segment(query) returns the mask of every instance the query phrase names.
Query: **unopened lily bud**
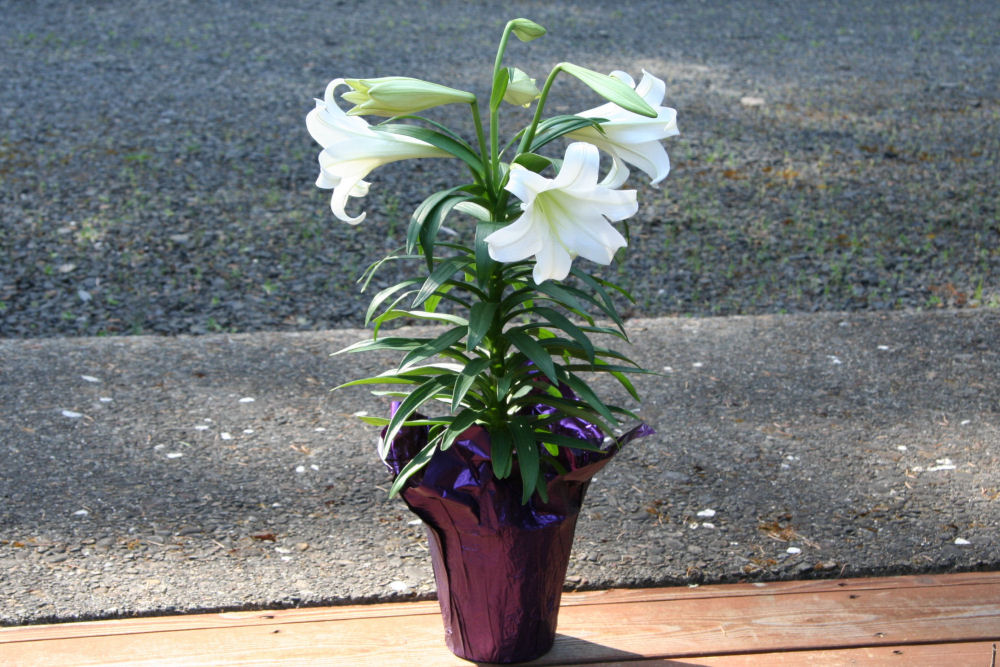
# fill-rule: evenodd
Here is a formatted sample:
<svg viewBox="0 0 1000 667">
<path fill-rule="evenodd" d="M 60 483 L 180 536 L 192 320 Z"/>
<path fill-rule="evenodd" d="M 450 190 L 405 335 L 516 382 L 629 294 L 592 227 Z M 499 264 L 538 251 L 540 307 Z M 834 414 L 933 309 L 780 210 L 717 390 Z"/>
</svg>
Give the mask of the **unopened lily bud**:
<svg viewBox="0 0 1000 667">
<path fill-rule="evenodd" d="M 472 103 L 475 99 L 474 94 L 425 81 L 408 77 L 384 77 L 372 79 L 345 79 L 346 84 L 353 90 L 342 95 L 343 99 L 356 105 L 346 113 L 350 115 L 372 115 L 389 117 L 414 113 L 433 107 L 454 103 Z"/>
<path fill-rule="evenodd" d="M 511 21 L 511 28 L 517 38 L 523 42 L 531 41 L 540 37 L 546 34 L 546 29 L 540 25 L 528 19 L 523 18 L 519 18 Z"/>
<path fill-rule="evenodd" d="M 541 94 L 535 83 L 535 79 L 531 78 L 524 72 L 518 68 L 510 68 L 509 79 L 508 84 L 503 99 L 508 103 L 527 108 L 535 100 L 540 97 Z"/>
</svg>

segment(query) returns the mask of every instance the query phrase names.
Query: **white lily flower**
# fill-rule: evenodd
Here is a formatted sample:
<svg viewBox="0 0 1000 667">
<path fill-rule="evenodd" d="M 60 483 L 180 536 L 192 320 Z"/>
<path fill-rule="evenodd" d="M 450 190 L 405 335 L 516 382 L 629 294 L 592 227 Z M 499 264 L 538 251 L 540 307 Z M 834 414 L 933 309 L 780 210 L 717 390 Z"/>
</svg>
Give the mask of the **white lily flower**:
<svg viewBox="0 0 1000 667">
<path fill-rule="evenodd" d="M 546 178 L 518 164 L 511 165 L 507 190 L 522 200 L 522 214 L 517 220 L 485 237 L 489 253 L 494 260 L 505 262 L 519 261 L 534 256 L 533 278 L 537 285 L 548 279 L 561 280 L 568 276 L 573 258 L 579 256 L 604 265 L 611 263 L 616 250 L 627 245 L 625 239 L 609 222 L 622 220 L 636 214 L 638 207 L 635 190 L 617 190 L 598 183 L 600 155 L 597 148 L 589 143 L 576 142 L 567 147 L 562 166 L 555 179 Z"/>
<path fill-rule="evenodd" d="M 670 162 L 666 151 L 659 141 L 678 134 L 675 109 L 662 106 L 666 83 L 643 69 L 643 76 L 637 87 L 632 78 L 625 72 L 615 71 L 610 75 L 629 85 L 657 112 L 656 118 L 649 118 L 626 110 L 613 103 L 608 103 L 575 115 L 587 118 L 604 118 L 608 121 L 602 124 L 605 135 L 590 126 L 567 134 L 570 139 L 591 143 L 610 154 L 615 161 L 617 169 L 625 169 L 623 162 L 634 165 L 650 176 L 653 184 L 657 184 L 667 176 L 670 170 Z"/>
<path fill-rule="evenodd" d="M 320 173 L 316 183 L 318 188 L 333 189 L 330 207 L 337 218 L 350 224 L 358 224 L 365 219 L 366 213 L 353 217 L 345 212 L 348 197 L 361 197 L 367 194 L 370 184 L 363 179 L 378 166 L 405 159 L 432 157 L 452 157 L 449 153 L 416 138 L 373 130 L 369 124 L 360 117 L 347 115 L 334 100 L 334 92 L 339 85 L 346 85 L 344 79 L 335 79 L 327 86 L 324 100 L 316 100 L 316 107 L 307 115 L 306 122 L 310 135 L 324 148 L 319 154 Z"/>
</svg>

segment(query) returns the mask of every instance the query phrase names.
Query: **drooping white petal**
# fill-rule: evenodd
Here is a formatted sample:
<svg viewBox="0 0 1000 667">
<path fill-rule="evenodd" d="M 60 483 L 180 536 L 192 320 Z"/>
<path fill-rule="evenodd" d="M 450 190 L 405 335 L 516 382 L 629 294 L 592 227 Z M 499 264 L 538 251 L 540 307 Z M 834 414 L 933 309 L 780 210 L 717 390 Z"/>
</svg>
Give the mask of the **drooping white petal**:
<svg viewBox="0 0 1000 667">
<path fill-rule="evenodd" d="M 549 279 L 562 280 L 568 275 L 573 259 L 578 256 L 603 264 L 609 264 L 616 251 L 626 245 L 626 240 L 608 221 L 627 218 L 638 210 L 636 192 L 611 189 L 603 183 L 598 183 L 599 155 L 597 147 L 584 143 L 573 143 L 567 148 L 561 168 L 555 179 L 545 178 L 517 164 L 511 167 L 507 190 L 522 200 L 522 214 L 515 222 L 487 236 L 486 240 L 491 257 L 499 261 L 512 262 L 534 257 L 533 277 L 537 284 Z"/>
<path fill-rule="evenodd" d="M 603 134 L 591 127 L 586 127 L 568 134 L 570 139 L 591 143 L 615 158 L 637 167 L 649 175 L 653 184 L 661 182 L 669 174 L 669 160 L 665 150 L 659 141 L 679 133 L 676 124 L 676 110 L 662 106 L 666 86 L 664 82 L 643 69 L 643 76 L 638 85 L 625 72 L 612 72 L 612 76 L 634 87 L 636 91 L 657 113 L 656 118 L 649 118 L 626 110 L 612 103 L 607 103 L 595 108 L 578 113 L 580 117 L 608 119 L 602 124 Z"/>
<path fill-rule="evenodd" d="M 321 188 L 334 190 L 331 197 L 331 208 L 337 219 L 356 225 L 365 219 L 365 213 L 353 217 L 346 212 L 348 197 L 360 197 L 366 195 L 370 184 L 363 179 L 378 166 L 400 160 L 427 157 L 450 157 L 449 153 L 411 137 L 373 130 L 362 118 L 348 115 L 338 106 L 334 98 L 336 87 L 345 84 L 343 79 L 335 79 L 327 86 L 323 100 L 316 100 L 316 106 L 306 117 L 307 128 L 311 135 L 323 148 L 319 155 L 320 171 L 316 185 Z"/>
</svg>

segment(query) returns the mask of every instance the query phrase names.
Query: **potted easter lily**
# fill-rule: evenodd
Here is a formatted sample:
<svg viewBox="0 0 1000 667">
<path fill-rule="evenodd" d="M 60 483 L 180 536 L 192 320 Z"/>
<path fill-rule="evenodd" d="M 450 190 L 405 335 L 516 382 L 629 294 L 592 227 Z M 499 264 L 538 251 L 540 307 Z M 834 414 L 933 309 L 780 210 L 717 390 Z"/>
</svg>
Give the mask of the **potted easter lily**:
<svg viewBox="0 0 1000 667">
<path fill-rule="evenodd" d="M 482 102 L 471 93 L 408 77 L 333 80 L 306 119 L 309 132 L 322 146 L 318 187 L 332 190 L 333 215 L 350 224 L 362 223 L 365 213 L 349 214 L 350 200 L 368 193 L 367 174 L 380 165 L 404 159 L 449 158 L 463 161 L 469 181 L 428 195 L 411 216 L 404 246 L 373 264 L 361 278 L 365 287 L 387 262 L 412 262 L 416 274 L 375 293 L 366 314 L 374 336 L 341 352 L 392 351 L 400 356 L 397 368 L 343 385 L 378 384 L 387 388 L 374 392 L 394 399 L 390 416 L 366 420 L 382 428 L 378 452 L 394 476 L 391 494 L 399 494 L 426 526 L 449 648 L 461 657 L 486 663 L 533 659 L 550 649 L 577 516 L 590 479 L 626 441 L 652 431 L 642 423 L 620 436 L 622 420 L 638 420 L 630 410 L 603 402 L 586 378 L 609 375 L 639 400 L 628 374 L 645 371 L 601 341 L 628 338 L 613 299 L 628 292 L 574 263 L 577 256 L 607 266 L 626 245 L 626 236 L 614 226 L 638 212 L 637 191 L 622 189 L 632 165 L 659 183 L 669 172 L 669 159 L 660 141 L 677 133 L 674 110 L 663 106 L 664 83 L 645 71 L 638 85 L 623 71 L 605 75 L 564 61 L 553 68 L 541 88 L 522 70 L 503 64 L 511 34 L 525 42 L 541 37 L 546 29 L 525 18 L 506 24 L 494 64 L 489 99 Z M 551 86 L 559 74 L 572 76 L 606 101 L 603 105 L 574 115 L 543 116 Z M 468 104 L 472 122 L 466 137 L 418 113 L 445 104 Z M 528 126 L 502 138 L 499 114 L 504 103 L 536 108 Z M 422 320 L 441 325 L 420 336 L 395 336 L 385 325 L 394 320 Z M 561 153 L 550 153 L 559 138 L 569 142 Z M 342 89 L 341 100 L 352 105 L 345 113 L 335 96 Z M 388 118 L 372 125 L 362 115 Z M 601 152 L 609 165 L 602 178 Z"/>
</svg>

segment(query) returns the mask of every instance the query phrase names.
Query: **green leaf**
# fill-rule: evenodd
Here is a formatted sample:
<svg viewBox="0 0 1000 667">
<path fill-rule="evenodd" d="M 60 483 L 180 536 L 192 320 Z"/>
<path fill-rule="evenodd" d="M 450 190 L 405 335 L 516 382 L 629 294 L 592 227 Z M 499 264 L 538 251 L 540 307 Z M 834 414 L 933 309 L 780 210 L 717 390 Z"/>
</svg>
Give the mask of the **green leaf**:
<svg viewBox="0 0 1000 667">
<path fill-rule="evenodd" d="M 554 384 L 558 384 L 554 363 L 550 356 L 538 342 L 528 335 L 516 330 L 510 330 L 506 334 L 509 340 Z"/>
<path fill-rule="evenodd" d="M 491 462 L 495 476 L 499 479 L 503 479 L 509 476 L 512 469 L 512 462 L 513 440 L 509 428 L 506 426 L 499 429 L 494 432 L 490 431 Z"/>
<path fill-rule="evenodd" d="M 454 418 L 444 432 L 440 444 L 440 450 L 446 450 L 452 445 L 456 438 L 475 423 L 478 416 L 477 412 L 469 409 L 465 409 Z"/>
<path fill-rule="evenodd" d="M 583 330 L 559 312 L 549 308 L 540 306 L 534 308 L 533 312 L 546 320 L 553 326 L 567 333 L 572 339 L 577 341 L 587 352 L 589 361 L 594 361 L 594 348 L 589 338 Z"/>
<path fill-rule="evenodd" d="M 478 358 L 468 363 L 460 373 L 456 379 L 452 397 L 451 412 L 456 412 L 462 401 L 477 378 L 489 365 L 489 360 L 484 358 Z"/>
<path fill-rule="evenodd" d="M 588 384 L 573 374 L 566 372 L 561 369 L 557 369 L 560 379 L 581 399 L 610 423 L 617 425 L 617 420 L 608 408 L 591 389 Z"/>
<path fill-rule="evenodd" d="M 406 337 L 388 337 L 374 340 L 359 341 L 348 346 L 331 354 L 333 356 L 348 353 L 364 352 L 382 350 L 390 350 L 401 351 L 412 350 L 430 339 L 418 339 Z"/>
<path fill-rule="evenodd" d="M 490 221 L 491 215 L 488 209 L 483 206 L 472 201 L 464 201 L 456 205 L 454 209 L 462 213 L 468 215 L 481 222 L 486 221 Z"/>
<path fill-rule="evenodd" d="M 514 164 L 518 164 L 535 173 L 539 173 L 552 164 L 552 159 L 533 153 L 526 152 L 518 155 L 513 161 Z"/>
<path fill-rule="evenodd" d="M 437 441 L 432 441 L 421 450 L 416 456 L 412 458 L 396 477 L 390 489 L 389 497 L 394 498 L 403 488 L 408 479 L 414 474 L 420 470 L 430 461 L 437 446 Z"/>
<path fill-rule="evenodd" d="M 491 222 L 480 222 L 476 227 L 475 254 L 475 260 L 477 276 L 477 283 L 483 290 L 488 289 L 490 278 L 497 264 L 489 255 L 488 247 L 484 239 L 497 230 L 503 227 L 505 223 L 489 221 Z"/>
<path fill-rule="evenodd" d="M 472 306 L 470 312 L 469 325 L 469 332 L 466 344 L 466 349 L 470 351 L 476 348 L 492 326 L 498 303 L 487 301 L 477 301 Z"/>
<path fill-rule="evenodd" d="M 437 265 L 424 282 L 417 294 L 411 306 L 416 308 L 435 292 L 440 286 L 448 280 L 452 275 L 473 263 L 472 257 L 464 256 L 452 257 L 442 261 Z"/>
<path fill-rule="evenodd" d="M 450 386 L 454 384 L 454 376 L 438 376 L 430 379 L 411 391 L 399 405 L 396 411 L 392 416 L 380 443 L 379 452 L 381 458 L 385 459 L 389 446 L 409 416 L 419 408 L 422 404 Z"/>
<path fill-rule="evenodd" d="M 388 311 L 377 318 L 379 323 L 405 317 L 419 319 L 438 321 L 463 326 L 468 326 L 469 322 L 460 316 L 444 313 L 438 313 L 419 310 L 397 310 L 393 309 Z"/>
<path fill-rule="evenodd" d="M 605 99 L 625 109 L 646 117 L 657 118 L 657 113 L 632 87 L 617 79 L 571 63 L 564 62 L 557 66 L 563 71 L 577 78 Z"/>
<path fill-rule="evenodd" d="M 431 240 L 436 238 L 437 230 L 450 209 L 458 202 L 472 198 L 467 194 L 456 194 L 463 186 L 459 186 L 434 193 L 422 201 L 411 216 L 407 231 L 406 252 L 412 254 L 416 252 L 417 242 L 421 240 L 422 230 L 427 226 L 432 228 Z M 443 210 L 442 205 L 447 203 L 452 197 L 458 200 Z M 428 250 L 424 248 L 425 256 Z M 426 224 L 430 219 L 430 225 Z"/>
<path fill-rule="evenodd" d="M 539 454 L 537 446 L 533 437 L 523 424 L 515 422 L 511 426 L 511 430 L 517 455 L 518 465 L 522 481 L 522 504 L 526 504 L 535 490 L 539 475 Z"/>
<path fill-rule="evenodd" d="M 480 180 L 484 180 L 484 168 L 480 156 L 466 143 L 440 132 L 412 125 L 400 124 L 382 124 L 371 127 L 375 130 L 416 138 L 443 150 L 466 163 L 473 171 Z"/>
<path fill-rule="evenodd" d="M 497 70 L 492 86 L 490 101 L 490 108 L 494 111 L 499 108 L 507 89 L 510 79 L 510 69 L 501 67 Z"/>
<path fill-rule="evenodd" d="M 443 352 L 459 341 L 466 333 L 468 327 L 455 327 L 446 331 L 437 337 L 429 341 L 423 343 L 413 348 L 403 359 L 399 366 L 401 368 L 438 354 Z"/>
<path fill-rule="evenodd" d="M 593 127 L 601 134 L 605 134 L 605 129 L 599 124 L 607 119 L 593 118 L 586 118 L 574 115 L 560 115 L 545 120 L 539 123 L 530 148 L 532 152 L 536 151 L 547 144 L 567 134 L 585 127 Z"/>
<path fill-rule="evenodd" d="M 400 290 L 417 284 L 423 281 L 419 278 L 411 278 L 386 288 L 377 293 L 372 299 L 366 312 L 365 321 L 366 325 L 370 323 L 373 315 L 377 310 L 387 299 Z"/>
</svg>

